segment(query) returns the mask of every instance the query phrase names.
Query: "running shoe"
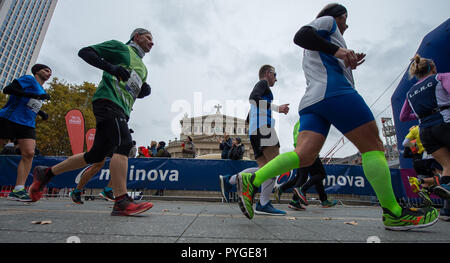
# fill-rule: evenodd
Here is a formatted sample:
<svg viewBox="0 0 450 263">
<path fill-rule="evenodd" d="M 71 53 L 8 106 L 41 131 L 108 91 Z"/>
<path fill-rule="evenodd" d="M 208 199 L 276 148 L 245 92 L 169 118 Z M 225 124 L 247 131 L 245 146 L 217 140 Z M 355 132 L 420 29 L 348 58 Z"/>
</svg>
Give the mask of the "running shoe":
<svg viewBox="0 0 450 263">
<path fill-rule="evenodd" d="M 24 202 L 32 202 L 32 200 L 25 189 L 21 189 L 23 190 L 15 191 L 16 190 L 11 191 L 7 198 L 9 200 Z"/>
<path fill-rule="evenodd" d="M 112 190 L 108 189 L 105 188 L 102 192 L 99 193 L 99 195 L 103 198 L 108 201 L 114 202 L 115 200 L 115 198 Z"/>
<path fill-rule="evenodd" d="M 121 200 L 115 202 L 111 216 L 132 216 L 140 214 L 152 208 L 154 204 L 150 202 L 136 203 L 131 197 L 127 196 Z"/>
<path fill-rule="evenodd" d="M 450 211 L 449 209 L 445 209 L 445 208 L 441 210 L 440 213 L 440 219 L 444 221 L 450 221 Z"/>
<path fill-rule="evenodd" d="M 336 200 L 331 201 L 327 200 L 323 202 L 321 202 L 322 208 L 329 208 L 337 205 L 338 203 L 338 201 Z"/>
<path fill-rule="evenodd" d="M 288 207 L 293 210 L 300 211 L 304 211 L 307 209 L 301 205 L 299 201 L 295 201 L 293 200 L 289 203 Z"/>
<path fill-rule="evenodd" d="M 432 188 L 432 192 L 438 196 L 445 200 L 450 200 L 450 185 L 448 184 L 440 184 L 442 185 L 435 186 Z"/>
<path fill-rule="evenodd" d="M 270 202 L 264 206 L 261 205 L 259 201 L 256 207 L 255 212 L 255 213 L 259 215 L 263 215 L 280 216 L 285 216 L 287 213 L 284 211 L 274 208 Z"/>
<path fill-rule="evenodd" d="M 409 181 L 410 185 L 412 191 L 417 194 L 418 193 L 420 192 L 420 185 L 421 185 L 419 181 L 416 177 L 409 177 Z"/>
<path fill-rule="evenodd" d="M 300 201 L 303 205 L 308 206 L 308 202 L 306 196 L 302 191 L 302 188 L 300 187 L 295 187 L 294 189 L 293 187 L 294 194 L 298 197 Z"/>
<path fill-rule="evenodd" d="M 383 222 L 387 230 L 400 231 L 405 231 L 413 229 L 423 228 L 428 227 L 434 224 L 438 221 L 439 217 L 439 212 L 435 208 L 429 207 L 420 209 L 410 208 L 402 208 L 402 214 L 398 217 L 394 215 L 387 209 L 383 208 Z"/>
<path fill-rule="evenodd" d="M 230 192 L 232 188 L 232 186 L 229 181 L 231 177 L 232 176 L 224 176 L 220 175 L 219 178 L 221 190 L 222 195 L 225 201 L 228 203 L 230 202 Z"/>
<path fill-rule="evenodd" d="M 69 194 L 69 195 L 74 203 L 77 204 L 84 204 L 84 203 L 81 198 L 81 194 L 82 192 L 80 190 L 76 189 L 72 191 Z"/>
<path fill-rule="evenodd" d="M 241 173 L 236 177 L 237 183 L 237 190 L 239 197 L 238 203 L 241 210 L 245 216 L 249 219 L 253 219 L 254 215 L 253 205 L 254 197 L 258 190 L 259 189 L 252 184 L 254 180 L 256 175 L 248 173 Z"/>
<path fill-rule="evenodd" d="M 282 188 L 281 190 L 281 186 L 275 186 L 274 189 L 274 196 L 277 202 L 280 203 L 281 203 L 281 196 L 283 193 Z"/>
<path fill-rule="evenodd" d="M 432 207 L 434 204 L 430 197 L 430 193 L 427 188 L 424 187 L 418 194 L 420 198 L 421 197 L 423 201 L 423 203 L 422 203 L 424 207 Z"/>
<path fill-rule="evenodd" d="M 33 175 L 33 182 L 29 189 L 29 194 L 33 202 L 37 202 L 41 199 L 43 195 L 43 191 L 46 185 L 50 182 L 51 178 L 47 174 L 48 169 L 50 169 L 49 167 L 39 166 L 38 166 L 34 168 Z"/>
</svg>

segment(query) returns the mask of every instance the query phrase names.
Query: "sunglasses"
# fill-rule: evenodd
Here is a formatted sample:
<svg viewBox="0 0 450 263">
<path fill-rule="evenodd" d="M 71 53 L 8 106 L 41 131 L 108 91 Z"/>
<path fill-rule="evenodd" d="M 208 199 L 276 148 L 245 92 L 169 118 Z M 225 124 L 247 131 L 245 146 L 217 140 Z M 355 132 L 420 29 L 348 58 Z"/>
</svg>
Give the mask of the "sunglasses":
<svg viewBox="0 0 450 263">
<path fill-rule="evenodd" d="M 277 73 L 273 71 L 270 71 L 270 73 L 273 73 L 275 78 L 277 77 Z"/>
</svg>

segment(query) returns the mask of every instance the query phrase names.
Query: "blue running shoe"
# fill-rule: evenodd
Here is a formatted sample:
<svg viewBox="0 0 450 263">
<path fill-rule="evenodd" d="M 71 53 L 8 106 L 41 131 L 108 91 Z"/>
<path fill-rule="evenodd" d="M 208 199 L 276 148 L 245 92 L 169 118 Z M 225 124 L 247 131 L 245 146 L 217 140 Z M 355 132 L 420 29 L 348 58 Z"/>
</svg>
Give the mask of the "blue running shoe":
<svg viewBox="0 0 450 263">
<path fill-rule="evenodd" d="M 25 189 L 21 189 L 23 190 L 15 191 L 16 190 L 11 191 L 7 198 L 9 200 L 24 202 L 32 202 L 31 198 L 30 197 Z"/>
<path fill-rule="evenodd" d="M 81 196 L 82 192 L 80 190 L 76 189 L 72 191 L 69 194 L 69 195 L 74 203 L 77 204 L 84 204 L 84 203 L 81 198 Z"/>
<path fill-rule="evenodd" d="M 230 201 L 230 194 L 232 187 L 232 186 L 229 181 L 232 175 L 224 176 L 220 175 L 219 178 L 221 190 L 222 195 L 224 199 L 228 204 Z"/>
<path fill-rule="evenodd" d="M 111 202 L 115 202 L 115 199 L 114 194 L 112 188 L 105 187 L 103 191 L 100 193 L 99 194 L 100 196 L 106 200 Z"/>
<path fill-rule="evenodd" d="M 450 221 L 450 210 L 448 209 L 443 208 L 443 210 L 442 208 L 440 212 L 440 216 L 439 218 L 444 221 Z"/>
<path fill-rule="evenodd" d="M 338 201 L 336 200 L 331 201 L 327 200 L 323 202 L 321 202 L 322 208 L 329 208 L 337 205 L 338 203 Z"/>
<path fill-rule="evenodd" d="M 295 201 L 293 200 L 289 203 L 288 207 L 293 210 L 298 211 L 305 211 L 306 209 L 307 208 L 303 207 L 299 201 Z"/>
<path fill-rule="evenodd" d="M 270 202 L 264 206 L 261 205 L 259 201 L 256 207 L 255 212 L 255 213 L 261 215 L 281 216 L 285 216 L 287 214 L 285 211 L 279 210 L 273 207 L 271 203 L 272 202 Z"/>
</svg>

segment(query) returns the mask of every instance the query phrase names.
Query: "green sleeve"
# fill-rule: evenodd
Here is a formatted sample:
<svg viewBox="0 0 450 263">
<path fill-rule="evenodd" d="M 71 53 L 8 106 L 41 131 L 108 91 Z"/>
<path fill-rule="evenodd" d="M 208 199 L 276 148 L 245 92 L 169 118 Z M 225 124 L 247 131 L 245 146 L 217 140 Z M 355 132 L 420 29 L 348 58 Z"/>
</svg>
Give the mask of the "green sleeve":
<svg viewBox="0 0 450 263">
<path fill-rule="evenodd" d="M 130 56 L 128 47 L 120 41 L 113 40 L 107 41 L 99 44 L 90 46 L 92 48 L 96 51 L 98 55 L 104 59 L 112 64 L 117 65 L 121 64 L 126 65 L 130 65 Z"/>
</svg>

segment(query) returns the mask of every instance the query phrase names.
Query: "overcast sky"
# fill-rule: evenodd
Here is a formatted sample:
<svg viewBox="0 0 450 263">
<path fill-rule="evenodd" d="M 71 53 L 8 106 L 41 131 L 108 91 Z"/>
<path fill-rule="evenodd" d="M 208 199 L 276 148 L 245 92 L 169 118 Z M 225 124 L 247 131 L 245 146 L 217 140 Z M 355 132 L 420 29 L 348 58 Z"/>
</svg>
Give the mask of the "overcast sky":
<svg viewBox="0 0 450 263">
<path fill-rule="evenodd" d="M 227 101 L 247 103 L 250 92 L 258 80 L 258 69 L 266 63 L 276 67 L 279 81 L 273 89 L 275 99 L 291 105 L 291 113 L 278 117 L 281 152 L 292 151 L 292 129 L 298 118 L 298 104 L 305 91 L 306 83 L 301 66 L 302 49 L 293 44 L 293 37 L 299 28 L 309 23 L 329 1 L 282 0 L 278 1 L 260 0 L 134 0 L 130 1 L 110 0 L 60 0 L 57 6 L 37 62 L 51 65 L 55 77 L 72 84 L 80 84 L 85 81 L 97 83 L 101 80 L 101 72 L 87 64 L 77 57 L 78 50 L 83 47 L 113 39 L 126 42 L 134 28 L 143 27 L 152 30 L 155 44 L 151 52 L 143 59 L 149 70 L 148 83 L 152 86 L 153 95 L 136 103 L 129 124 L 135 131 L 134 137 L 138 145 L 149 145 L 151 140 L 173 140 L 180 137 L 172 128 L 174 122 L 179 120 L 184 113 L 176 107 L 183 101 L 192 105 L 188 116 L 215 113 L 214 102 L 226 105 Z M 354 72 L 357 89 L 370 106 L 407 67 L 418 48 L 424 36 L 449 18 L 450 5 L 448 0 L 377 0 L 339 1 L 347 7 L 349 14 L 348 23 L 350 27 L 344 35 L 348 48 L 367 54 L 366 62 Z M 390 104 L 390 98 L 399 81 L 397 81 L 372 109 L 376 117 L 392 117 L 391 108 L 381 114 Z M 325 153 L 343 136 L 333 128 L 321 153 Z M 350 143 L 335 155 L 342 157 L 358 152 Z M 202 98 L 203 104 L 194 112 L 194 94 Z M 236 117 L 245 118 L 245 113 L 235 112 Z M 221 112 L 229 113 L 234 109 L 224 107 Z"/>
</svg>

